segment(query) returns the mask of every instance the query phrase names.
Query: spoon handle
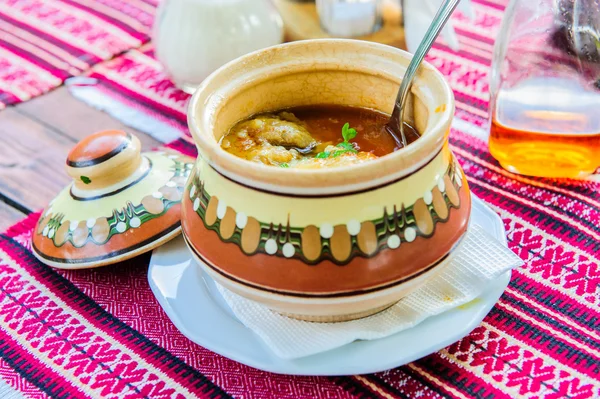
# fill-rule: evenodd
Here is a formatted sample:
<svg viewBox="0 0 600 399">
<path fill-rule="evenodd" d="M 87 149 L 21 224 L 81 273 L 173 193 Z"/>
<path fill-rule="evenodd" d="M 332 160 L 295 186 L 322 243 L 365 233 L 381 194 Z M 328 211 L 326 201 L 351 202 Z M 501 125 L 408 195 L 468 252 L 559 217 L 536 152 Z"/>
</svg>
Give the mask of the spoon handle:
<svg viewBox="0 0 600 399">
<path fill-rule="evenodd" d="M 420 44 L 414 54 L 402 80 L 392 115 L 392 119 L 399 123 L 398 130 L 401 132 L 403 145 L 406 146 L 407 144 L 403 129 L 403 116 L 407 97 L 412 85 L 414 76 L 433 43 L 450 17 L 460 0 L 444 0 L 443 4 L 441 5 L 432 21 L 432 22 Z"/>
</svg>

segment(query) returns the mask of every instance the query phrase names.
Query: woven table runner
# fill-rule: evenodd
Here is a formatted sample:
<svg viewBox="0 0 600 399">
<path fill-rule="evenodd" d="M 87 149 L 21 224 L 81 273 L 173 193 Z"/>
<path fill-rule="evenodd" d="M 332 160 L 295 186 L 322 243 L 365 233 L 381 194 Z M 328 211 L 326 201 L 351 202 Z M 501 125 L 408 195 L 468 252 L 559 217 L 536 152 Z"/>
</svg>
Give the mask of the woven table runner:
<svg viewBox="0 0 600 399">
<path fill-rule="evenodd" d="M 451 147 L 463 166 L 473 193 L 483 199 L 504 221 L 510 248 L 527 263 L 515 272 L 504 295 L 480 325 L 464 339 L 436 353 L 402 367 L 371 375 L 336 377 L 294 377 L 263 372 L 234 362 L 189 341 L 174 326 L 154 299 L 147 282 L 148 254 L 124 263 L 94 270 L 58 271 L 38 263 L 30 253 L 29 240 L 37 213 L 0 235 L 0 375 L 9 388 L 25 397 L 188 398 L 194 397 L 293 398 L 578 398 L 600 398 L 600 184 L 590 181 L 536 179 L 515 175 L 503 170 L 489 154 L 486 143 L 488 95 L 487 81 L 493 42 L 504 8 L 504 2 L 476 0 L 474 22 L 458 14 L 456 26 L 462 48 L 456 53 L 439 42 L 428 59 L 446 75 L 456 94 L 457 115 L 450 138 Z M 86 82 L 73 82 L 70 89 L 78 97 L 168 142 L 167 146 L 195 156 L 185 123 L 185 110 L 188 96 L 174 88 L 159 66 L 149 45 L 93 67 Z"/>
<path fill-rule="evenodd" d="M 80 74 L 98 62 L 109 59 L 127 50 L 138 47 L 149 40 L 149 34 L 158 0 L 0 0 L 0 109 L 29 99 L 61 85 L 66 78 Z"/>
</svg>

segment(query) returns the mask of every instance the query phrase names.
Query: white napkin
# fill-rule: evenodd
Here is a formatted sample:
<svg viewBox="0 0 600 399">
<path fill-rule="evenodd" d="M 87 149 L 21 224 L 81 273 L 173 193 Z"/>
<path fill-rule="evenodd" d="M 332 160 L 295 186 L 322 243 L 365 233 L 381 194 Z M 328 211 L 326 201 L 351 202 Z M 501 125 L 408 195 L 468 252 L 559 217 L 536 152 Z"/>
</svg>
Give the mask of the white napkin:
<svg viewBox="0 0 600 399">
<path fill-rule="evenodd" d="M 382 338 L 409 328 L 432 316 L 469 302 L 479 296 L 490 281 L 523 263 L 519 257 L 488 234 L 478 225 L 472 224 L 463 242 L 444 270 L 425 285 L 386 310 L 370 317 L 346 322 L 332 323 L 315 323 L 291 319 L 271 311 L 264 306 L 237 295 L 217 284 L 219 290 L 237 318 L 247 327 L 256 333 L 277 356 L 287 359 L 300 358 L 333 349 L 357 340 L 369 340 Z"/>
<path fill-rule="evenodd" d="M 443 0 L 404 0 L 403 6 L 405 38 L 408 51 L 414 53 L 423 38 L 437 11 Z M 441 34 L 444 40 L 452 50 L 457 51 L 459 47 L 458 39 L 453 27 L 452 20 L 448 21 Z M 457 8 L 461 12 L 470 19 L 474 19 L 474 12 L 470 0 L 461 0 Z"/>
</svg>

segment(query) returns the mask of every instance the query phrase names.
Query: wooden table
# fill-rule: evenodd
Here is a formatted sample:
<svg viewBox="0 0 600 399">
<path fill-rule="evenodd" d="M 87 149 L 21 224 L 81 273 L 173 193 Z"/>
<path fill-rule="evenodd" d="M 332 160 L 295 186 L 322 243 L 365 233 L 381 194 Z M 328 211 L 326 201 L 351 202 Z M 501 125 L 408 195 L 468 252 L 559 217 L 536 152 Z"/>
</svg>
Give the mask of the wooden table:
<svg viewBox="0 0 600 399">
<path fill-rule="evenodd" d="M 125 126 L 105 113 L 88 106 L 71 96 L 66 87 L 62 86 L 51 92 L 34 99 L 0 111 L 0 138 L 1 142 L 0 169 L 0 232 L 30 213 L 41 209 L 68 183 L 69 178 L 64 169 L 65 159 L 71 147 L 88 134 L 105 129 L 121 129 L 136 134 L 142 142 L 142 149 L 147 150 L 160 145 L 158 141 L 145 134 Z"/>
</svg>

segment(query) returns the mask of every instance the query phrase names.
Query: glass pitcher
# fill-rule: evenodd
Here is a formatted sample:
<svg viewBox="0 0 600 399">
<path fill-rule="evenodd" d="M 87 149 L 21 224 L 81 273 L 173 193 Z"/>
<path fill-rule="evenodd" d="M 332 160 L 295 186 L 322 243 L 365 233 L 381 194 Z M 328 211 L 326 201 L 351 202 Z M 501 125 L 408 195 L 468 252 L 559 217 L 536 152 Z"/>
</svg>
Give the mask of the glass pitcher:
<svg viewBox="0 0 600 399">
<path fill-rule="evenodd" d="M 489 145 L 491 153 L 506 170 L 521 174 L 545 177 L 581 177 L 594 172 L 600 165 L 600 0 L 510 0 L 495 47 L 490 86 L 491 94 L 490 113 L 491 123 Z"/>
</svg>

